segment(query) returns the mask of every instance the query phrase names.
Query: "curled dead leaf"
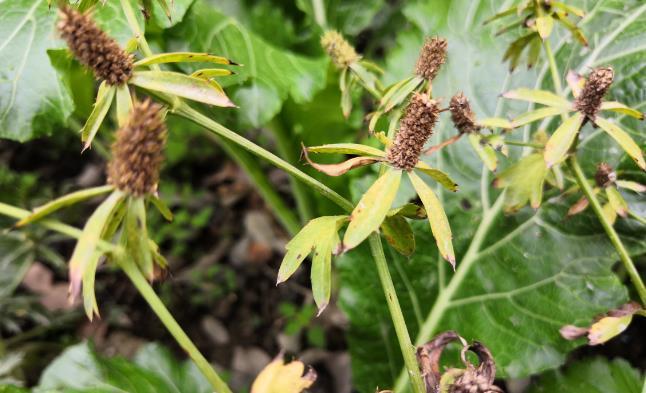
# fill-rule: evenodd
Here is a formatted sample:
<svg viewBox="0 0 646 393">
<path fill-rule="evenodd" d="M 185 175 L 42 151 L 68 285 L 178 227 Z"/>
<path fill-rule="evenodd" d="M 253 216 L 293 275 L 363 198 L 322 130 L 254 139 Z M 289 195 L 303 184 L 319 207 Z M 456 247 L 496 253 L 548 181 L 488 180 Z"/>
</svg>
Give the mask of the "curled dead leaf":
<svg viewBox="0 0 646 393">
<path fill-rule="evenodd" d="M 313 168 L 330 176 L 339 176 L 347 172 L 352 169 L 363 166 L 369 165 L 376 162 L 383 161 L 383 158 L 362 156 L 352 158 L 343 162 L 336 164 L 319 164 L 312 161 L 309 157 L 306 148 L 303 148 L 303 157 Z"/>
</svg>

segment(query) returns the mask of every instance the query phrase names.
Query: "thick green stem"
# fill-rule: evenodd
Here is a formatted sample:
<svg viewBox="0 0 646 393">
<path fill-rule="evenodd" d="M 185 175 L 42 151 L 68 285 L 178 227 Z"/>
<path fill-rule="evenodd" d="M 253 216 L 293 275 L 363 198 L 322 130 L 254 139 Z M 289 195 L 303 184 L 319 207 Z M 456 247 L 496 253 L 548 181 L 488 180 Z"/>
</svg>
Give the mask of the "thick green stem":
<svg viewBox="0 0 646 393">
<path fill-rule="evenodd" d="M 603 209 L 600 203 L 587 180 L 579 164 L 575 154 L 572 154 L 568 159 L 568 164 L 575 176 L 579 186 L 588 200 L 611 242 L 615 248 L 640 298 L 643 305 L 646 305 L 646 288 L 627 250 L 618 235 L 613 226 L 608 220 L 604 214 Z"/>
<path fill-rule="evenodd" d="M 550 43 L 547 38 L 543 43 L 547 58 L 548 58 L 549 66 L 553 82 L 555 90 L 558 94 L 562 94 L 562 88 L 561 81 L 556 63 L 555 58 L 552 51 Z"/>
<path fill-rule="evenodd" d="M 119 265 L 129 278 L 167 329 L 173 336 L 177 342 L 193 361 L 212 386 L 216 393 L 233 393 L 227 385 L 219 376 L 208 361 L 200 352 L 173 317 L 157 295 L 134 262 L 128 258 L 116 259 Z"/>
<path fill-rule="evenodd" d="M 405 367 L 407 370 L 409 379 L 412 381 L 413 391 L 416 393 L 424 393 L 425 389 L 416 358 L 415 352 L 415 348 L 412 344 L 394 286 L 385 257 L 379 233 L 373 233 L 369 238 L 370 247 L 386 299 L 404 360 Z"/>
</svg>

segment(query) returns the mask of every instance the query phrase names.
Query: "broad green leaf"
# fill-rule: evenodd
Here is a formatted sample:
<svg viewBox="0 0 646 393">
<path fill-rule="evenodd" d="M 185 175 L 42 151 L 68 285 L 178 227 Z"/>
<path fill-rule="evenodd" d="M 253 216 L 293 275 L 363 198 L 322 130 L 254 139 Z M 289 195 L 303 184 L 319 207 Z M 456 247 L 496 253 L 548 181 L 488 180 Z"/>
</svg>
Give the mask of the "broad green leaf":
<svg viewBox="0 0 646 393">
<path fill-rule="evenodd" d="M 20 227 L 41 219 L 63 208 L 77 203 L 109 192 L 113 190 L 115 186 L 108 185 L 86 189 L 74 192 L 58 198 L 34 209 L 33 213 L 17 222 L 15 227 Z"/>
<path fill-rule="evenodd" d="M 82 278 L 97 250 L 97 246 L 106 225 L 115 208 L 126 195 L 121 192 L 116 190 L 111 193 L 109 197 L 101 203 L 89 218 L 85 225 L 81 236 L 77 242 L 69 263 L 70 294 L 73 298 L 78 295 Z"/>
<path fill-rule="evenodd" d="M 270 38 L 266 41 L 246 28 L 238 21 L 216 10 L 212 1 L 196 0 L 182 22 L 167 36 L 169 45 L 174 51 L 192 51 L 214 53 L 218 53 L 245 65 L 236 69 L 237 74 L 222 80 L 222 85 L 225 87 L 245 84 L 231 95 L 244 110 L 236 112 L 244 126 L 258 127 L 274 117 L 280 110 L 284 101 L 290 96 L 296 103 L 303 103 L 310 100 L 325 87 L 328 61 L 325 57 L 311 59 L 274 46 Z M 197 70 L 189 63 L 181 63 L 179 67 L 191 73 Z"/>
<path fill-rule="evenodd" d="M 238 65 L 236 63 L 227 58 L 206 53 L 186 52 L 170 52 L 168 53 L 163 53 L 150 56 L 142 59 L 134 63 L 134 67 L 143 66 L 157 64 L 187 62 L 200 62 L 230 65 Z"/>
<path fill-rule="evenodd" d="M 560 107 L 545 107 L 531 111 L 530 111 L 518 116 L 512 120 L 513 128 L 518 127 L 534 122 L 534 121 L 548 117 L 566 113 L 568 112 L 568 110 Z"/>
<path fill-rule="evenodd" d="M 617 180 L 616 183 L 618 187 L 627 189 L 640 193 L 646 192 L 646 186 L 642 184 L 632 181 L 621 180 Z"/>
<path fill-rule="evenodd" d="M 399 188 L 402 172 L 403 171 L 391 168 L 376 181 L 366 192 L 357 204 L 350 217 L 350 223 L 346 231 L 343 241 L 343 247 L 345 251 L 354 248 L 380 227 L 387 214 L 390 209 Z"/>
<path fill-rule="evenodd" d="M 325 233 L 333 227 L 336 231 L 338 222 L 346 219 L 348 216 L 324 216 L 309 221 L 298 234 L 294 236 L 286 246 L 287 251 L 283 259 L 278 273 L 277 284 L 284 282 L 296 271 L 303 261 L 312 251 L 316 244 L 320 239 L 321 233 Z"/>
<path fill-rule="evenodd" d="M 60 77 L 48 56 L 47 49 L 61 47 L 53 32 L 58 13 L 49 10 L 45 0 L 2 0 L 0 4 L 0 60 L 0 137 L 23 141 L 47 135 L 65 123 L 75 106 L 64 82 L 64 78 Z"/>
<path fill-rule="evenodd" d="M 252 384 L 251 393 L 300 393 L 312 385 L 316 379 L 316 372 L 310 370 L 306 372 L 304 364 L 297 360 L 285 364 L 281 356 L 279 356 L 263 369 Z"/>
<path fill-rule="evenodd" d="M 318 146 L 312 146 L 306 148 L 308 152 L 315 153 L 334 153 L 358 155 L 370 155 L 379 157 L 383 157 L 386 155 L 384 151 L 370 146 L 358 144 L 350 143 L 336 143 L 334 144 L 330 144 Z"/>
<path fill-rule="evenodd" d="M 541 154 L 535 153 L 526 156 L 500 173 L 494 183 L 496 187 L 502 188 L 506 188 L 504 205 L 507 212 L 513 212 L 518 210 L 530 202 L 531 206 L 536 209 L 540 206 L 542 199 L 542 192 L 543 186 L 548 170 Z"/>
<path fill-rule="evenodd" d="M 628 213 L 628 205 L 624 198 L 623 198 L 615 186 L 610 186 L 605 189 L 609 204 L 612 206 L 616 213 L 622 217 L 626 217 Z"/>
<path fill-rule="evenodd" d="M 554 21 L 552 17 L 548 15 L 538 17 L 535 21 L 537 30 L 540 36 L 543 40 L 548 39 L 550 35 L 553 28 Z"/>
<path fill-rule="evenodd" d="M 520 89 L 513 90 L 503 93 L 503 97 L 505 98 L 530 102 L 546 105 L 546 106 L 557 107 L 569 110 L 572 110 L 572 103 L 565 99 L 549 91 L 524 88 L 518 88 Z"/>
<path fill-rule="evenodd" d="M 114 99 L 116 87 L 109 85 L 104 80 L 99 87 L 95 103 L 91 113 L 81 131 L 81 140 L 84 142 L 83 151 L 90 147 L 92 142 L 102 123 Z"/>
<path fill-rule="evenodd" d="M 29 244 L 28 238 L 24 234 L 8 232 L 0 234 L 0 299 L 4 300 L 9 300 L 11 295 L 19 284 L 21 283 L 24 276 L 34 260 L 35 256 L 33 246 Z"/>
<path fill-rule="evenodd" d="M 430 187 L 420 178 L 416 175 L 414 171 L 408 173 L 411 181 L 426 210 L 429 223 L 439 251 L 440 255 L 446 260 L 455 268 L 456 259 L 452 243 L 452 232 L 445 212 L 440 201 Z"/>
<path fill-rule="evenodd" d="M 317 237 L 313 252 L 311 272 L 311 281 L 313 298 L 318 308 L 318 315 L 320 315 L 327 306 L 330 298 L 332 280 L 331 275 L 332 255 L 335 249 L 340 243 L 336 225 L 330 225 L 322 230 Z"/>
<path fill-rule="evenodd" d="M 605 101 L 607 102 L 602 102 L 601 106 L 601 110 L 607 110 L 623 114 L 628 115 L 639 120 L 644 120 L 644 113 L 629 107 L 619 102 L 615 101 Z"/>
<path fill-rule="evenodd" d="M 381 230 L 384 237 L 391 247 L 404 256 L 411 256 L 415 250 L 415 238 L 411 227 L 407 220 L 401 215 L 394 215 L 386 217 L 381 226 Z"/>
<path fill-rule="evenodd" d="M 427 164 L 422 161 L 419 161 L 415 168 L 416 169 L 429 176 L 440 184 L 448 190 L 454 192 L 458 191 L 458 184 L 453 181 L 447 174 L 440 170 L 431 167 Z"/>
<path fill-rule="evenodd" d="M 483 162 L 488 169 L 493 172 L 496 170 L 498 161 L 494 149 L 486 143 L 485 144 L 481 143 L 484 142 L 482 136 L 479 134 L 472 133 L 468 135 L 469 141 L 474 150 Z"/>
<path fill-rule="evenodd" d="M 618 125 L 600 117 L 595 118 L 595 124 L 596 124 L 610 135 L 626 152 L 637 164 L 642 170 L 646 170 L 646 163 L 641 149 L 630 136 L 630 135 L 620 128 Z"/>
<path fill-rule="evenodd" d="M 121 127 L 126 124 L 133 106 L 132 98 L 127 83 L 121 86 L 117 86 L 116 91 L 116 104 L 117 120 L 119 127 Z"/>
<path fill-rule="evenodd" d="M 507 119 L 501 118 L 491 117 L 493 118 L 488 118 L 482 119 L 477 121 L 477 125 L 487 128 L 497 128 L 510 129 L 515 126 Z"/>
<path fill-rule="evenodd" d="M 565 120 L 556 130 L 549 139 L 545 147 L 544 155 L 545 163 L 549 169 L 554 165 L 559 163 L 564 160 L 569 149 L 579 132 L 583 119 L 583 115 L 578 112 L 571 117 Z"/>
<path fill-rule="evenodd" d="M 624 393 L 638 393 L 642 392 L 643 377 L 638 370 L 633 368 L 625 359 L 617 358 L 611 360 L 599 357 L 580 360 L 559 370 L 548 372 L 540 376 L 537 380 L 532 382 L 528 393 L 551 393 L 555 392 L 566 393 L 605 393 L 609 392 Z"/>
<path fill-rule="evenodd" d="M 235 105 L 225 94 L 218 90 L 213 88 L 208 82 L 203 79 L 188 76 L 180 73 L 168 71 L 135 71 L 129 83 L 150 90 L 166 93 L 208 104 L 223 107 L 235 107 Z"/>
</svg>

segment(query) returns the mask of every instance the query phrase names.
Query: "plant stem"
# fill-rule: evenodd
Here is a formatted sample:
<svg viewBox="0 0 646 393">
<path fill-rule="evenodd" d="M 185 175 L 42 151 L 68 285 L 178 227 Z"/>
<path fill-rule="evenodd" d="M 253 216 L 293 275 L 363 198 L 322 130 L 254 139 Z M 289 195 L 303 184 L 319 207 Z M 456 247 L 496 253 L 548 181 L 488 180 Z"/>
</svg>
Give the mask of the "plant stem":
<svg viewBox="0 0 646 393">
<path fill-rule="evenodd" d="M 232 393 L 228 387 L 220 378 L 190 339 L 177 323 L 156 294 L 141 272 L 131 260 L 123 258 L 122 248 L 101 239 L 98 244 L 100 249 L 105 252 L 113 253 L 113 258 L 131 280 L 135 286 L 173 336 L 209 381 L 217 393 Z M 77 239 L 83 234 L 81 230 L 54 220 L 46 220 L 35 221 L 46 228 Z M 32 212 L 0 202 L 0 214 L 19 219 L 29 216 Z"/>
<path fill-rule="evenodd" d="M 557 94 L 562 94 L 562 88 L 561 81 L 556 63 L 555 58 L 552 51 L 549 39 L 546 39 L 543 44 L 549 64 L 551 74 L 555 90 L 556 90 Z"/>
<path fill-rule="evenodd" d="M 177 342 L 193 361 L 207 379 L 213 388 L 218 393 L 233 393 L 227 385 L 219 376 L 208 361 L 200 352 L 183 330 L 162 302 L 141 272 L 131 259 L 127 258 L 116 258 L 117 262 L 158 317 Z"/>
<path fill-rule="evenodd" d="M 375 262 L 387 303 L 395 329 L 404 360 L 405 365 L 415 393 L 425 393 L 425 388 L 421 376 L 415 353 L 415 348 L 412 344 L 394 286 L 388 267 L 381 241 L 380 235 L 376 232 L 370 235 L 369 240 L 370 248 Z"/>
<path fill-rule="evenodd" d="M 581 189 L 588 200 L 604 229 L 611 242 L 615 248 L 640 298 L 643 305 L 646 305 L 646 288 L 629 254 L 614 228 L 604 215 L 602 207 L 595 194 L 587 181 L 585 176 L 579 164 L 575 154 L 572 154 L 567 161 L 570 168 L 575 175 L 578 184 Z"/>
</svg>

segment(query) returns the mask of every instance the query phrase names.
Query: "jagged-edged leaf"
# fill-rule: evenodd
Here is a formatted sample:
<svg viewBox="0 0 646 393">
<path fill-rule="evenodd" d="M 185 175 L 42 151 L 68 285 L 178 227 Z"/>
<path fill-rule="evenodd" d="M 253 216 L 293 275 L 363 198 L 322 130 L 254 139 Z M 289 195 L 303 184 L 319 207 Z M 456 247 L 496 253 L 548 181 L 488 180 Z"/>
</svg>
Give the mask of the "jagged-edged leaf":
<svg viewBox="0 0 646 393">
<path fill-rule="evenodd" d="M 541 104 L 548 106 L 557 107 L 565 109 L 572 110 L 572 103 L 566 99 L 548 91 L 535 89 L 519 88 L 520 89 L 513 90 L 503 93 L 503 97 L 505 98 L 530 102 Z"/>
<path fill-rule="evenodd" d="M 623 130 L 616 124 L 597 116 L 595 123 L 613 138 L 637 164 L 641 169 L 646 170 L 646 162 L 644 159 L 643 153 L 641 149 L 637 144 L 630 136 L 630 135 Z"/>
<path fill-rule="evenodd" d="M 495 117 L 487 118 L 476 121 L 477 125 L 487 128 L 497 128 L 510 129 L 515 126 L 507 119 Z"/>
<path fill-rule="evenodd" d="M 120 127 L 126 123 L 133 106 L 132 98 L 127 84 L 116 87 L 116 104 L 117 122 Z"/>
<path fill-rule="evenodd" d="M 624 198 L 623 198 L 615 186 L 610 186 L 605 189 L 609 204 L 612 206 L 616 213 L 622 217 L 626 217 L 628 213 L 628 205 Z"/>
<path fill-rule="evenodd" d="M 619 392 L 624 393 L 641 393 L 643 381 L 639 371 L 633 368 L 626 360 L 618 358 L 611 360 L 599 357 L 589 359 L 583 359 L 565 367 L 564 369 L 548 372 L 540 376 L 537 381 L 533 381 L 528 393 L 550 393 L 554 392 L 569 393 L 578 393 L 582 392 L 593 393 Z"/>
<path fill-rule="evenodd" d="M 483 162 L 488 169 L 493 172 L 496 170 L 498 161 L 496 155 L 495 150 L 489 145 L 485 143 L 481 135 L 476 133 L 472 133 L 468 135 L 469 141 L 474 150 Z"/>
<path fill-rule="evenodd" d="M 381 226 L 381 230 L 384 237 L 391 247 L 404 256 L 409 256 L 413 254 L 415 250 L 415 238 L 411 227 L 407 220 L 401 215 L 393 215 L 386 217 Z"/>
<path fill-rule="evenodd" d="M 628 115 L 639 120 L 644 120 L 644 113 L 629 107 L 619 102 L 615 101 L 607 101 L 602 103 L 600 109 L 603 110 L 607 110 L 623 114 Z"/>
<path fill-rule="evenodd" d="M 564 160 L 570 147 L 577 136 L 584 118 L 582 114 L 577 112 L 571 117 L 565 120 L 556 130 L 549 139 L 545 147 L 544 155 L 545 163 L 548 168 Z"/>
<path fill-rule="evenodd" d="M 333 144 L 328 144 L 324 145 L 307 147 L 307 151 L 313 153 L 334 153 L 358 155 L 370 155 L 379 157 L 383 157 L 386 155 L 384 151 L 370 146 L 360 144 L 348 143 L 337 143 Z"/>
<path fill-rule="evenodd" d="M 58 198 L 34 209 L 33 213 L 17 222 L 15 227 L 20 227 L 31 223 L 49 215 L 64 207 L 69 206 L 87 199 L 110 192 L 114 189 L 114 186 L 108 185 L 86 189 L 74 192 Z"/>
<path fill-rule="evenodd" d="M 343 249 L 348 250 L 354 248 L 380 227 L 387 214 L 390 209 L 399 188 L 402 172 L 403 171 L 391 168 L 376 181 L 366 192 L 357 204 L 350 217 L 350 223 L 346 231 L 343 241 Z"/>
<path fill-rule="evenodd" d="M 83 150 L 89 148 L 105 117 L 113 101 L 117 87 L 107 84 L 104 80 L 99 87 L 95 103 L 91 113 L 81 131 L 81 139 L 84 143 Z"/>
<path fill-rule="evenodd" d="M 207 53 L 185 52 L 170 52 L 153 55 L 142 59 L 134 63 L 134 66 L 143 66 L 157 64 L 187 62 L 203 62 L 227 65 L 238 65 L 238 64 L 224 57 Z"/>
<path fill-rule="evenodd" d="M 448 190 L 454 192 L 458 191 L 458 184 L 451 179 L 447 174 L 440 170 L 432 167 L 422 161 L 419 161 L 415 168 L 416 169 L 429 176 L 440 184 Z"/>
<path fill-rule="evenodd" d="M 235 107 L 235 104 L 220 90 L 214 88 L 205 80 L 170 71 L 135 71 L 129 83 L 150 90 L 157 91 L 220 107 Z"/>
<path fill-rule="evenodd" d="M 285 282 L 298 268 L 302 262 L 311 252 L 318 241 L 322 233 L 328 233 L 331 227 L 337 228 L 337 224 L 348 216 L 324 216 L 309 221 L 297 235 L 293 237 L 286 246 L 287 251 L 282 261 L 278 274 L 277 283 Z"/>
<path fill-rule="evenodd" d="M 540 119 L 566 113 L 570 110 L 560 107 L 545 107 L 530 111 L 518 116 L 512 120 L 513 127 L 519 127 L 530 123 Z"/>
<path fill-rule="evenodd" d="M 496 179 L 494 183 L 496 187 L 502 188 L 506 188 L 505 196 L 505 210 L 509 212 L 517 211 L 529 202 L 533 208 L 538 208 L 542 201 L 542 194 L 544 181 L 548 171 L 542 155 L 538 153 L 534 153 L 524 157 L 516 163 L 504 170 Z"/>
<path fill-rule="evenodd" d="M 426 210 L 431 229 L 441 256 L 451 264 L 455 268 L 456 261 L 452 243 L 452 234 L 448 219 L 440 201 L 430 187 L 420 178 L 416 175 L 414 171 L 408 173 L 411 181 Z"/>
</svg>

